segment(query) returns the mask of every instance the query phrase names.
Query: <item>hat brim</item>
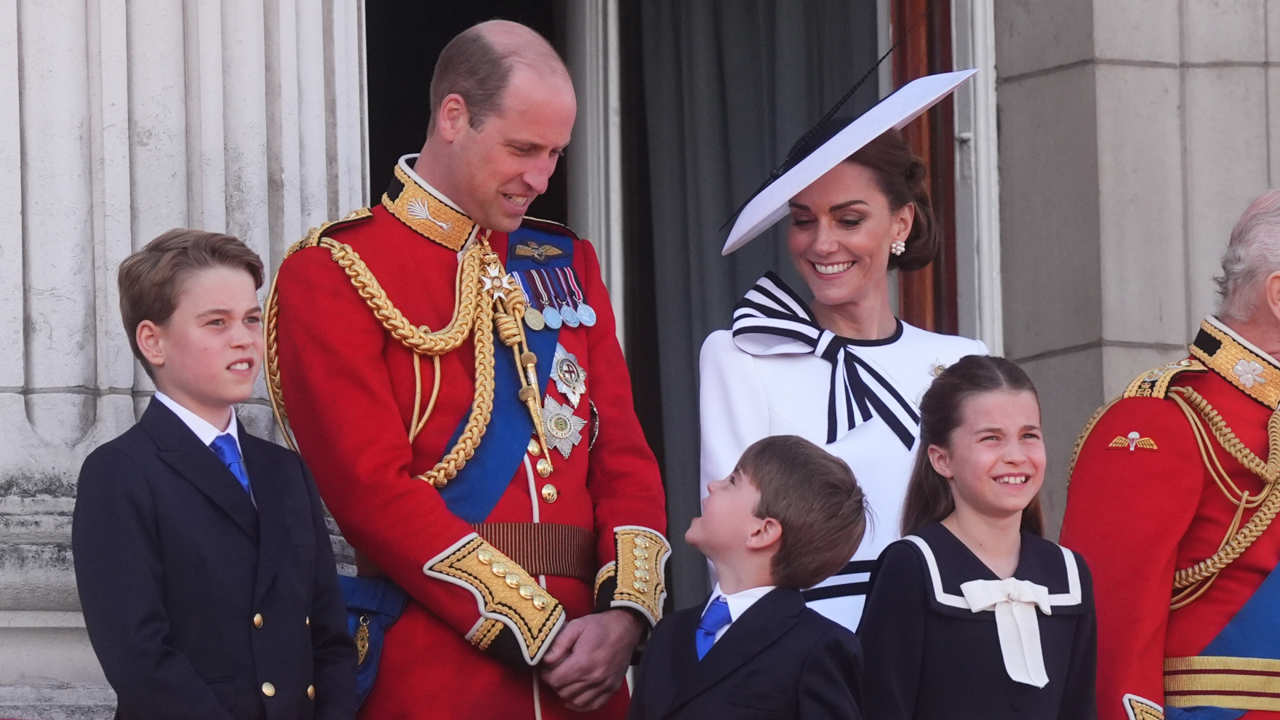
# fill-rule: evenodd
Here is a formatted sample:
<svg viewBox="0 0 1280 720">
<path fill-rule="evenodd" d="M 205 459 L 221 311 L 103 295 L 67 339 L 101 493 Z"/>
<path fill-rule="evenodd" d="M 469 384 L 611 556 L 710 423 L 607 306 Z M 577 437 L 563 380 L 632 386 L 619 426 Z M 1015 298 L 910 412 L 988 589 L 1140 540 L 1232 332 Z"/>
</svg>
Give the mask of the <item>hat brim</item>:
<svg viewBox="0 0 1280 720">
<path fill-rule="evenodd" d="M 722 255 L 730 254 L 776 223 L 787 214 L 789 201 L 797 194 L 865 145 L 889 130 L 902 128 L 949 94 L 964 81 L 976 73 L 976 68 L 917 78 L 882 100 L 857 118 L 751 198 L 738 215 L 722 250 Z"/>
</svg>

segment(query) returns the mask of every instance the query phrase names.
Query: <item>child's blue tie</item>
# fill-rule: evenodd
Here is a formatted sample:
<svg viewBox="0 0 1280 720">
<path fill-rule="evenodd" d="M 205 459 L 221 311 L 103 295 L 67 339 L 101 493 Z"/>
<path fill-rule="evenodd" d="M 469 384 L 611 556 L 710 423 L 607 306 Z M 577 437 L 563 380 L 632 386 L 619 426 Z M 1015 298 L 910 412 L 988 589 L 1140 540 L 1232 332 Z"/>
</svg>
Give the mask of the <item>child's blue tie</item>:
<svg viewBox="0 0 1280 720">
<path fill-rule="evenodd" d="M 209 446 L 235 477 L 244 490 L 252 495 L 247 474 L 235 439 L 229 434 L 225 433 L 216 437 Z"/>
<path fill-rule="evenodd" d="M 699 661 L 703 658 L 715 642 L 716 633 L 731 622 L 731 615 L 726 601 L 723 596 L 719 596 L 708 606 L 700 621 L 695 636 L 695 643 Z"/>
</svg>

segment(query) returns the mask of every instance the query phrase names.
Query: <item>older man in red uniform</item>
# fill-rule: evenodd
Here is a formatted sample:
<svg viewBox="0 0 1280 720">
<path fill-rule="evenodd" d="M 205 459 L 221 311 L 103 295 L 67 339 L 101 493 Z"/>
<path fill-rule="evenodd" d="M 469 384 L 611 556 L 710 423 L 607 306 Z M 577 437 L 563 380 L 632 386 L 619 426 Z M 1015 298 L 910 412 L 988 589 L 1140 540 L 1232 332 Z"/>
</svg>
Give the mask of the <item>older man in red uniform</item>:
<svg viewBox="0 0 1280 720">
<path fill-rule="evenodd" d="M 1254 201 L 1234 228 L 1223 263 L 1221 310 L 1204 321 L 1186 357 L 1136 377 L 1119 399 L 1103 407 L 1084 430 L 1074 465 L 1061 541 L 1084 555 L 1093 573 L 1099 624 L 1098 699 L 1101 720 L 1172 718 L 1280 718 L 1280 524 L 1272 524 L 1280 504 L 1280 320 L 1280 191 L 1271 191 Z"/>
<path fill-rule="evenodd" d="M 386 577 L 407 594 L 408 603 L 385 637 L 376 682 L 361 711 L 366 718 L 544 718 L 624 715 L 623 674 L 645 627 L 659 619 L 665 594 L 664 497 L 657 466 L 634 414 L 631 390 L 599 264 L 591 246 L 560 225 L 524 218 L 527 203 L 542 193 L 570 137 L 577 105 L 566 68 L 546 41 L 523 25 L 493 20 L 464 31 L 441 53 L 431 84 L 432 117 L 421 155 L 402 158 L 379 205 L 313 231 L 283 262 L 268 308 L 268 374 L 278 409 L 291 428 L 334 517 L 355 549 L 361 574 Z M 376 639 L 360 626 L 355 637 L 363 655 L 376 653 Z"/>
</svg>

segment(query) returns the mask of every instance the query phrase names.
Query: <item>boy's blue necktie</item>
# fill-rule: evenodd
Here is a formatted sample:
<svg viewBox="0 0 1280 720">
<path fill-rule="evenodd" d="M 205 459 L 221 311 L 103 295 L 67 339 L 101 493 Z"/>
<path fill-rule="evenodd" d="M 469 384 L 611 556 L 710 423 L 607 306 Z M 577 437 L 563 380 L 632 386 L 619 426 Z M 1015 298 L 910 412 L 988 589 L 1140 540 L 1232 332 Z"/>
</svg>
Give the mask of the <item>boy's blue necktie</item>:
<svg viewBox="0 0 1280 720">
<path fill-rule="evenodd" d="M 699 660 L 701 660 L 713 645 L 715 641 L 716 633 L 731 622 L 731 616 L 727 602 L 723 596 L 718 596 L 708 607 L 702 616 L 695 634 L 695 644 Z"/>
<path fill-rule="evenodd" d="M 235 477 L 244 490 L 252 495 L 246 470 L 235 439 L 228 432 L 216 437 L 209 446 Z"/>
</svg>

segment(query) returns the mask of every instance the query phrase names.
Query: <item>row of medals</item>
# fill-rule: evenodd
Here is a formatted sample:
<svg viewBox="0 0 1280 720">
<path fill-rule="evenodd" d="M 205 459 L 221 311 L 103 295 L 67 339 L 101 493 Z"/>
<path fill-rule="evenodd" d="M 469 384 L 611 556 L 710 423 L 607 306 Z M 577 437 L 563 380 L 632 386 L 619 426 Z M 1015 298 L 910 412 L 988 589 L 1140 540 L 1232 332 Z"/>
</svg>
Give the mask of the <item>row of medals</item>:
<svg viewBox="0 0 1280 720">
<path fill-rule="evenodd" d="M 557 330 L 563 326 L 576 327 L 582 326 L 591 327 L 597 323 L 596 311 L 586 302 L 581 289 L 583 285 L 572 267 L 542 269 L 536 268 L 514 272 L 529 300 L 529 305 L 524 312 L 524 320 L 528 327 L 537 332 L 546 328 Z"/>
</svg>

